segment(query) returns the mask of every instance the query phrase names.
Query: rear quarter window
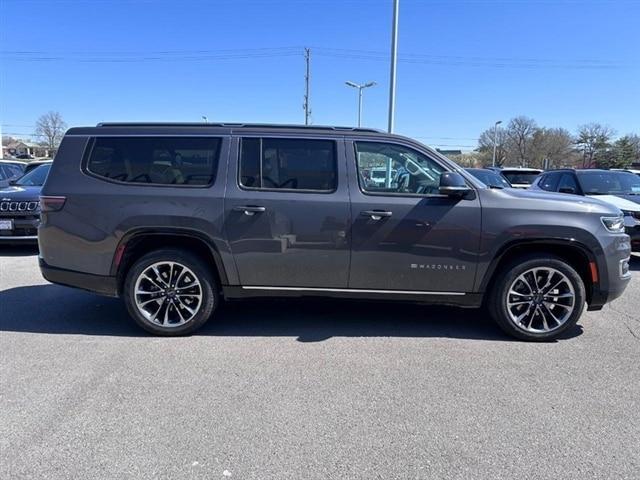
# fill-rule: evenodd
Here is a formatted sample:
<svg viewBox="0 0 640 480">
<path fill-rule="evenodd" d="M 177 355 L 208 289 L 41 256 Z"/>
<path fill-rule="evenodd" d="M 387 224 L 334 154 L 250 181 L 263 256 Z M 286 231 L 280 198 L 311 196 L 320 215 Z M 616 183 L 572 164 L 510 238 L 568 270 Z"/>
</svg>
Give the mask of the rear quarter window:
<svg viewBox="0 0 640 480">
<path fill-rule="evenodd" d="M 95 137 L 90 151 L 86 166 L 87 171 L 94 175 L 118 182 L 157 185 L 174 185 L 207 186 L 213 184 L 218 166 L 221 138 L 211 137 Z"/>
</svg>

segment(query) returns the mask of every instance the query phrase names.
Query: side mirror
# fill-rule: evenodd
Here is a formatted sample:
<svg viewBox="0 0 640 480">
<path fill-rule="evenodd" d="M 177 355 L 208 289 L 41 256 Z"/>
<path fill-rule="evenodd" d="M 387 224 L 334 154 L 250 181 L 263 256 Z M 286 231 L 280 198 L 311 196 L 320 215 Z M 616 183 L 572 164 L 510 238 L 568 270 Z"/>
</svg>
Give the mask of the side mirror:
<svg viewBox="0 0 640 480">
<path fill-rule="evenodd" d="M 575 188 L 571 187 L 560 187 L 559 190 L 560 193 L 571 194 L 575 194 L 576 192 Z"/>
<path fill-rule="evenodd" d="M 440 194 L 459 198 L 464 196 L 472 190 L 467 184 L 463 176 L 456 172 L 443 172 L 440 178 L 439 190 Z"/>
</svg>

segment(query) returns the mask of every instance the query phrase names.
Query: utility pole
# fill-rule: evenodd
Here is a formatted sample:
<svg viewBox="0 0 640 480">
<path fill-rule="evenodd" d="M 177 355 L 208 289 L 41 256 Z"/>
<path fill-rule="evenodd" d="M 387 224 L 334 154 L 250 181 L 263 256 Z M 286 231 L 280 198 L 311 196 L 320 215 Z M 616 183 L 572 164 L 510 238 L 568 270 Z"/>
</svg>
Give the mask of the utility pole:
<svg viewBox="0 0 640 480">
<path fill-rule="evenodd" d="M 398 22 L 399 8 L 399 0 L 393 0 L 393 14 L 392 27 L 391 50 L 390 81 L 389 101 L 388 124 L 388 132 L 393 134 L 395 119 L 395 101 L 396 81 L 397 59 Z"/>
<path fill-rule="evenodd" d="M 310 104 L 310 68 L 311 52 L 310 48 L 305 48 L 304 53 L 306 65 L 305 84 L 305 91 L 303 107 L 305 112 L 305 126 L 310 124 L 311 111 Z"/>
<path fill-rule="evenodd" d="M 498 125 L 502 123 L 501 119 L 500 121 L 495 122 L 494 127 L 493 149 L 492 164 L 493 167 L 497 166 L 496 165 L 496 157 L 497 137 L 497 129 Z"/>
<path fill-rule="evenodd" d="M 357 126 L 361 128 L 362 106 L 363 94 L 363 90 L 376 85 L 376 82 L 369 82 L 365 84 L 358 84 L 354 82 L 348 81 L 344 83 L 348 86 L 358 89 L 358 119 Z"/>
</svg>

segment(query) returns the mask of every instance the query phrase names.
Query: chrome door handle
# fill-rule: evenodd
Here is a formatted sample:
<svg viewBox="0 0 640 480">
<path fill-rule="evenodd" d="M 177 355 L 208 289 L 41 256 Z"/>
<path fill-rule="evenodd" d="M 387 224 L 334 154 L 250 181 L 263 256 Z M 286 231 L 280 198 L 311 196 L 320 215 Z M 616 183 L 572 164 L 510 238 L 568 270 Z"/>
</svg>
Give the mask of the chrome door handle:
<svg viewBox="0 0 640 480">
<path fill-rule="evenodd" d="M 238 211 L 242 212 L 246 215 L 251 216 L 255 215 L 255 213 L 261 213 L 266 211 L 266 208 L 262 206 L 238 206 L 233 208 L 234 211 Z"/>
<path fill-rule="evenodd" d="M 366 210 L 368 211 L 363 211 L 362 210 L 361 215 L 370 217 L 372 220 L 376 221 L 381 220 L 383 217 L 386 218 L 393 216 L 391 211 L 373 210 Z"/>
</svg>

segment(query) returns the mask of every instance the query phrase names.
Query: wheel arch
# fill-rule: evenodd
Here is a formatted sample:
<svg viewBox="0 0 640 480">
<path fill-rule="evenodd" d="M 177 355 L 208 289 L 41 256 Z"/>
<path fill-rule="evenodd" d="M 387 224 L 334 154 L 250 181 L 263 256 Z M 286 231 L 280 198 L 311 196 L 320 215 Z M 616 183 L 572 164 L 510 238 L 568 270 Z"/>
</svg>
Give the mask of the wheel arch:
<svg viewBox="0 0 640 480">
<path fill-rule="evenodd" d="M 136 229 L 124 235 L 119 242 L 115 252 L 111 267 L 111 275 L 116 276 L 119 295 L 122 291 L 127 273 L 136 260 L 150 251 L 166 248 L 181 248 L 197 255 L 209 264 L 220 289 L 229 282 L 221 255 L 214 242 L 205 235 L 195 230 L 178 228 L 172 228 L 156 229 Z"/>
<path fill-rule="evenodd" d="M 479 291 L 484 292 L 490 291 L 502 267 L 525 255 L 536 254 L 548 254 L 563 259 L 577 271 L 584 283 L 588 304 L 592 298 L 595 284 L 599 283 L 605 275 L 598 263 L 594 254 L 587 246 L 575 240 L 555 239 L 540 239 L 538 240 L 531 240 L 513 241 L 503 246 L 491 262 L 485 273 L 479 286 Z"/>
</svg>

